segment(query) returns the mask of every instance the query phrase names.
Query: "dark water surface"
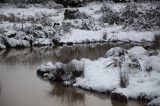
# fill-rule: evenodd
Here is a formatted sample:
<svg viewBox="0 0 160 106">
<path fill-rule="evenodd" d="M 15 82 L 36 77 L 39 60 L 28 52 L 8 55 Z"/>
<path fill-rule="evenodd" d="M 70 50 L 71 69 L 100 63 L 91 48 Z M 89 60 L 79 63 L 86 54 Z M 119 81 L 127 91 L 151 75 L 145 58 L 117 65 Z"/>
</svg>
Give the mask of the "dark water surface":
<svg viewBox="0 0 160 106">
<path fill-rule="evenodd" d="M 1 50 L 0 53 L 0 106 L 143 106 L 147 105 L 143 102 L 137 101 L 131 101 L 131 100 L 127 103 L 125 103 L 118 101 L 111 100 L 110 95 L 100 94 L 94 93 L 73 88 L 67 87 L 62 86 L 61 84 L 53 83 L 52 84 L 39 78 L 36 73 L 36 69 L 40 64 L 44 64 L 47 62 L 51 61 L 55 63 L 55 62 L 60 61 L 66 63 L 70 61 L 71 59 L 76 58 L 76 59 L 87 58 L 94 60 L 100 57 L 102 57 L 111 46 L 108 46 L 104 44 L 96 44 L 98 45 L 69 46 L 60 47 L 56 48 L 35 48 L 31 49 L 29 48 L 21 50 L 12 49 L 8 50 Z M 127 49 L 131 46 L 126 46 Z"/>
</svg>

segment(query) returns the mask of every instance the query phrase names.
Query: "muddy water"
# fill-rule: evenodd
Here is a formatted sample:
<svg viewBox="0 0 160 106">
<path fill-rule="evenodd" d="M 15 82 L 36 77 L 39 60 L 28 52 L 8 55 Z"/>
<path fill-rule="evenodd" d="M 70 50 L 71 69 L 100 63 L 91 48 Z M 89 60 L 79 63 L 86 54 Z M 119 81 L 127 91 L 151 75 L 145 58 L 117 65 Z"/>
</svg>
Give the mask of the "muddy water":
<svg viewBox="0 0 160 106">
<path fill-rule="evenodd" d="M 143 102 L 133 101 L 129 101 L 128 103 L 124 103 L 120 101 L 117 101 L 111 100 L 110 95 L 100 94 L 90 92 L 68 87 L 65 87 L 60 84 L 54 83 L 50 83 L 46 81 L 43 80 L 36 75 L 36 68 L 41 64 L 43 64 L 49 61 L 55 62 L 60 61 L 66 63 L 72 59 L 74 58 L 78 59 L 83 58 L 88 58 L 94 60 L 102 56 L 104 56 L 105 52 L 111 47 L 104 44 L 100 45 L 78 46 L 67 47 L 49 48 L 37 48 L 18 50 L 13 49 L 0 51 L 0 106 L 143 106 L 147 105 Z M 127 46 L 128 49 L 131 46 Z"/>
</svg>

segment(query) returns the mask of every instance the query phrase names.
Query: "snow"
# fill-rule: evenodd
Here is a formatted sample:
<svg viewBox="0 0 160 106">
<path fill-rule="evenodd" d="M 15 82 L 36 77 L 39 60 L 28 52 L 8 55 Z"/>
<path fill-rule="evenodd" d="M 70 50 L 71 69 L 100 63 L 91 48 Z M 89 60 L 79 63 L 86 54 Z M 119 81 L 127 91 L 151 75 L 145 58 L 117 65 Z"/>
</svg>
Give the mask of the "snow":
<svg viewBox="0 0 160 106">
<path fill-rule="evenodd" d="M 30 43 L 26 40 L 18 40 L 13 38 L 9 38 L 5 37 L 5 40 L 8 45 L 8 46 L 13 47 L 30 47 Z"/>
<path fill-rule="evenodd" d="M 148 106 L 160 106 L 160 97 L 158 98 L 156 98 L 152 100 L 152 101 L 148 103 Z"/>
<path fill-rule="evenodd" d="M 48 45 L 53 45 L 52 41 L 50 40 L 52 39 L 42 38 L 38 38 L 34 40 L 33 45 L 38 46 L 43 45 L 47 46 Z"/>
<path fill-rule="evenodd" d="M 38 71 L 43 72 L 50 71 L 54 69 L 55 69 L 55 64 L 54 66 L 52 62 L 48 62 L 46 65 L 42 65 L 37 68 Z"/>
<path fill-rule="evenodd" d="M 118 74 L 118 70 L 114 69 L 115 68 L 110 68 L 106 70 L 105 67 L 105 63 L 109 63 L 110 59 L 100 58 L 102 59 L 99 59 L 94 61 L 86 60 L 82 60 L 85 61 L 85 70 L 83 79 L 82 77 L 76 79 L 76 84 L 75 82 L 74 86 L 79 86 L 85 89 L 92 90 L 94 90 L 98 92 L 106 92 L 111 90 L 114 89 L 114 88 L 119 86 L 118 80 L 119 82 Z"/>
<path fill-rule="evenodd" d="M 133 54 L 140 55 L 140 56 L 148 54 L 147 53 L 147 49 L 146 51 L 143 47 L 139 46 L 136 46 L 132 48 L 127 51 Z"/>
<path fill-rule="evenodd" d="M 115 26 L 109 26 L 105 28 L 98 31 L 86 30 L 75 29 L 71 29 L 71 32 L 65 34 L 63 35 L 65 36 L 61 37 L 60 42 L 73 42 L 73 43 L 77 42 L 81 42 L 89 40 L 90 41 L 95 41 L 93 40 L 97 41 L 101 40 L 106 41 L 117 41 L 128 42 L 132 43 L 136 42 L 140 43 L 141 42 L 152 42 L 154 39 L 156 34 L 157 36 L 160 32 L 160 31 L 140 31 L 142 32 L 138 31 L 126 31 L 122 29 L 122 26 L 117 26 L 113 25 Z M 106 39 L 103 38 L 103 37 L 106 32 Z"/>
<path fill-rule="evenodd" d="M 115 89 L 113 92 L 120 93 L 121 93 L 127 97 L 130 98 L 135 99 L 139 99 L 137 98 L 143 96 L 147 97 L 144 99 L 150 99 L 148 100 L 155 98 L 155 97 L 159 97 L 160 95 L 159 88 L 160 90 L 160 85 L 158 84 L 160 80 L 159 75 L 160 77 L 160 73 L 154 72 L 153 72 L 149 74 L 148 74 L 144 72 L 140 72 L 134 75 L 131 75 L 129 78 L 129 85 L 125 88 L 120 88 L 120 87 Z"/>
<path fill-rule="evenodd" d="M 5 49 L 6 47 L 6 46 L 0 43 L 0 49 Z"/>
<path fill-rule="evenodd" d="M 108 32 L 107 40 L 110 41 L 116 41 L 114 40 L 129 42 L 145 42 L 143 41 L 149 42 L 153 41 L 156 34 L 159 33 L 160 33 L 160 31 L 154 31 L 156 32 L 152 31 L 143 31 L 145 32 L 141 31 L 143 32 L 135 31 L 115 31 L 113 32 Z"/>
<path fill-rule="evenodd" d="M 61 42 L 66 42 L 64 43 L 69 42 L 75 42 L 73 43 L 78 42 L 82 42 L 87 40 L 92 41 L 97 40 L 95 41 L 100 40 L 104 39 L 103 38 L 103 32 L 99 31 L 90 31 L 75 29 L 74 29 L 70 32 L 72 33 L 68 33 L 61 38 L 60 41 Z"/>
<path fill-rule="evenodd" d="M 156 56 L 151 56 L 147 58 L 145 62 L 146 68 L 150 69 L 148 68 L 150 68 L 155 71 L 160 72 L 160 64 L 159 66 L 160 61 L 160 57 Z"/>
<path fill-rule="evenodd" d="M 12 14 L 13 14 L 18 17 L 23 18 L 34 17 L 35 15 L 38 19 L 39 18 L 43 17 L 43 15 L 48 14 L 52 15 L 55 14 L 55 10 L 54 9 L 40 8 L 33 7 L 27 8 L 23 8 L 19 9 L 15 8 L 7 8 L 9 7 L 5 8 L 6 7 L 0 9 L 0 13 L 5 15 L 9 17 L 11 13 Z"/>
<path fill-rule="evenodd" d="M 86 60 L 84 77 L 82 78 L 77 78 L 75 83 L 74 86 L 79 86 L 86 89 L 90 89 L 94 90 L 98 92 L 102 92 L 109 91 L 120 93 L 128 97 L 128 98 L 137 99 L 138 99 L 139 96 L 146 96 L 146 99 L 152 99 L 156 97 L 159 97 L 160 95 L 159 88 L 160 90 L 160 73 L 158 72 L 160 69 L 158 64 L 160 63 L 159 58 L 160 60 L 160 57 L 156 56 L 152 57 L 154 56 L 149 57 L 146 55 L 145 59 L 138 60 L 141 64 L 145 61 L 151 60 L 149 62 L 152 66 L 154 70 L 153 70 L 150 72 L 149 73 L 144 70 L 140 70 L 136 73 L 130 73 L 129 76 L 129 85 L 125 88 L 123 88 L 119 87 L 119 72 L 118 68 L 114 67 L 110 67 L 106 68 L 107 65 L 111 63 L 111 59 L 109 55 L 108 56 L 105 60 L 105 58 L 101 58 L 97 60 L 94 61 Z M 141 50 L 139 51 L 141 52 L 137 51 L 136 55 L 145 55 L 146 51 L 144 48 L 140 47 L 135 47 L 127 51 L 132 51 L 132 53 L 136 51 L 137 50 Z M 144 65 L 141 65 L 141 67 L 144 67 Z"/>
</svg>

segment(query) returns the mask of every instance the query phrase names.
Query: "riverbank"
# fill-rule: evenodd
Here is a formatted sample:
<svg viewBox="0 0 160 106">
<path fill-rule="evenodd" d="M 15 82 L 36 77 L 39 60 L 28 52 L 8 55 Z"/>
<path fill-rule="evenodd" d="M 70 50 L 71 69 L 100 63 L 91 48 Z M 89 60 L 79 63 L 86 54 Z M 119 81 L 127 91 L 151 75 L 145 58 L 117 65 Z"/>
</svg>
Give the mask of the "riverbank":
<svg viewBox="0 0 160 106">
<path fill-rule="evenodd" d="M 159 22 L 160 18 L 160 13 L 159 2 L 145 3 L 126 3 L 90 2 L 80 7 L 72 8 L 68 7 L 68 8 L 64 7 L 60 4 L 58 4 L 52 1 L 53 2 L 47 2 L 43 4 L 24 4 L 26 5 L 20 4 L 15 5 L 13 4 L 0 4 L 0 49 L 11 48 L 21 48 L 35 46 L 53 46 L 58 44 L 62 44 L 66 43 L 71 44 L 92 43 L 97 42 L 124 42 L 136 44 L 135 43 L 155 42 L 159 44 L 160 40 L 160 26 Z"/>
<path fill-rule="evenodd" d="M 50 62 L 45 65 L 40 66 L 37 70 L 37 72 L 43 76 L 43 77 L 48 79 L 62 82 L 63 84 L 67 86 L 71 86 L 81 88 L 88 90 L 95 91 L 99 93 L 106 93 L 110 92 L 116 99 L 118 95 L 121 96 L 117 99 L 129 100 L 127 99 L 149 100 L 149 101 L 160 96 L 159 91 L 160 88 L 159 83 L 160 79 L 159 78 L 160 74 L 159 73 L 160 68 L 158 64 L 159 64 L 160 60 L 159 54 L 159 50 L 152 52 L 154 51 L 148 51 L 146 50 L 142 47 L 137 46 L 132 48 L 128 50 L 121 48 L 117 47 L 109 49 L 107 52 L 104 57 L 102 57 L 96 60 L 92 61 L 88 59 L 74 60 L 66 64 L 61 63 L 59 62 L 55 64 L 54 64 Z"/>
</svg>

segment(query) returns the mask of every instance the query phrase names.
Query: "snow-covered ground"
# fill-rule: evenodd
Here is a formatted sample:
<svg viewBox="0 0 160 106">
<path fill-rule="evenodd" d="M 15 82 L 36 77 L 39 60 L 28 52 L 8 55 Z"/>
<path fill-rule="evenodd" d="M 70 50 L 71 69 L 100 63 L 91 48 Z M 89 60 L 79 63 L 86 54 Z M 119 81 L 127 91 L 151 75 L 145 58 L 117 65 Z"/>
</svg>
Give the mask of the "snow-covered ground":
<svg viewBox="0 0 160 106">
<path fill-rule="evenodd" d="M 3 37 L 0 41 L 0 48 L 3 49 L 7 47 L 17 47 L 21 46 L 26 47 L 26 41 L 30 43 L 27 47 L 34 45 L 53 45 L 54 42 L 52 42 L 53 39 L 57 39 L 57 41 L 67 43 L 67 42 L 80 43 L 87 41 L 87 42 L 100 41 L 122 41 L 131 43 L 139 42 L 137 43 L 146 42 L 151 42 L 155 40 L 155 36 L 160 36 L 160 27 L 158 23 L 160 19 L 158 16 L 160 12 L 159 7 L 159 2 L 145 3 L 121 3 L 95 2 L 91 2 L 86 4 L 81 7 L 71 8 L 65 8 L 61 5 L 54 2 L 48 2 L 48 4 L 31 4 L 21 5 L 1 4 L 0 15 L 0 31 L 1 35 L 6 37 L 11 40 L 13 45 L 9 45 L 4 40 L 3 42 Z M 19 39 L 14 36 L 21 31 L 24 33 L 25 37 Z M 13 44 L 15 40 L 22 43 L 17 43 Z M 32 39 L 25 39 L 32 36 Z M 25 45 L 18 45 L 23 44 Z"/>
<path fill-rule="evenodd" d="M 136 46 L 128 50 L 118 47 L 112 48 L 108 50 L 105 56 L 93 61 L 92 61 L 88 59 L 81 59 L 80 62 L 84 64 L 83 75 L 76 77 L 74 83 L 70 84 L 73 85 L 71 86 L 78 87 L 89 90 L 93 90 L 97 92 L 104 92 L 104 93 L 108 92 L 121 94 L 125 96 L 129 99 L 142 99 L 151 100 L 155 98 L 160 97 L 160 91 L 159 93 L 160 85 L 160 67 L 159 65 L 160 61 L 160 57 L 156 55 L 152 56 L 149 56 L 149 52 L 142 47 L 140 46 Z M 58 63 L 54 65 L 50 61 L 47 65 L 43 65 L 37 69 L 42 72 L 45 73 L 45 71 L 50 71 L 50 75 L 46 75 L 51 78 L 55 73 L 56 67 Z M 122 75 L 125 74 L 128 76 L 123 77 L 127 80 L 126 87 L 122 87 L 120 83 L 121 73 L 122 71 Z M 70 80 L 65 79 L 64 82 L 67 85 L 71 83 Z M 78 60 L 77 63 L 79 62 Z"/>
<path fill-rule="evenodd" d="M 159 98 L 154 99 L 147 105 L 152 106 L 160 106 L 160 96 Z"/>
<path fill-rule="evenodd" d="M 147 42 L 151 42 L 155 40 L 155 36 L 160 34 L 160 31 L 142 31 L 144 32 L 138 31 L 124 31 L 122 28 L 122 26 L 112 26 L 108 27 L 98 31 L 90 31 L 75 29 L 71 29 L 73 30 L 69 33 L 68 33 L 61 37 L 60 42 L 64 42 L 65 43 L 69 42 L 78 43 L 76 42 L 81 43 L 87 41 L 92 41 L 90 42 L 95 41 L 119 41 L 131 43 L 136 43 Z"/>
</svg>

